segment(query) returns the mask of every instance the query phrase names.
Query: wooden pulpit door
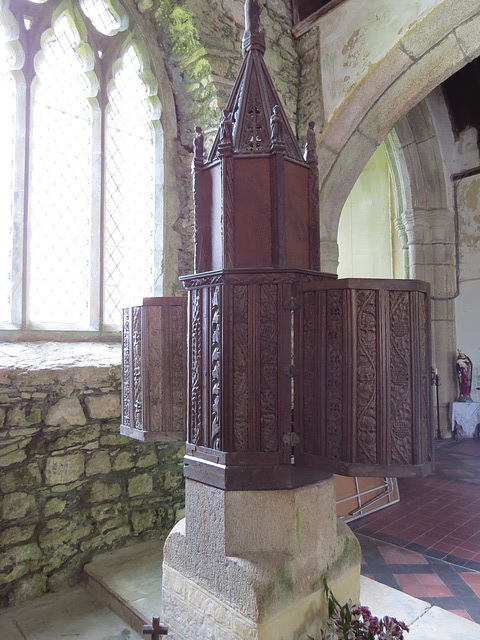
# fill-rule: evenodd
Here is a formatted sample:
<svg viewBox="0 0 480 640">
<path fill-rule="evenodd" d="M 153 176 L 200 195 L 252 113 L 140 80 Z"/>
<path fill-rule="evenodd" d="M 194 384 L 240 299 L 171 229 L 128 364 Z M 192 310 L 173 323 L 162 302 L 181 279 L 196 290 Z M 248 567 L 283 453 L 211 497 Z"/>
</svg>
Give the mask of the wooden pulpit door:
<svg viewBox="0 0 480 640">
<path fill-rule="evenodd" d="M 432 468 L 433 432 L 431 422 L 429 287 L 427 283 L 410 280 L 346 279 L 299 284 L 297 290 L 298 307 L 295 313 L 295 336 L 294 357 L 297 371 L 294 406 L 294 429 L 299 441 L 295 449 L 295 463 L 305 467 L 317 467 L 347 476 L 407 476 L 428 474 Z"/>
</svg>

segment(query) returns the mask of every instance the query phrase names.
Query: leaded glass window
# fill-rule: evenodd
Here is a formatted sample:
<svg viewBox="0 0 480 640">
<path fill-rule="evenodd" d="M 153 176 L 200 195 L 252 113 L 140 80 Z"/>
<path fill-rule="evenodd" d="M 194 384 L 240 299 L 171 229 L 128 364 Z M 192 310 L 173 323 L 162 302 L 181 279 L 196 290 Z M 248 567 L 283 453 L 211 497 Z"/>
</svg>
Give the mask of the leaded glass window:
<svg viewBox="0 0 480 640">
<path fill-rule="evenodd" d="M 12 264 L 13 212 L 14 172 L 15 136 L 16 90 L 15 82 L 11 72 L 13 65 L 13 56 L 7 45 L 7 34 L 5 26 L 0 25 L 0 118 L 1 122 L 0 131 L 0 200 L 0 236 L 1 240 L 0 261 L 0 321 L 5 323 L 10 320 L 11 310 Z"/>
<path fill-rule="evenodd" d="M 39 56 L 36 81 L 33 87 L 31 126 L 30 171 L 29 280 L 28 297 L 29 317 L 32 324 L 44 323 L 89 327 L 90 239 L 92 152 L 92 110 L 88 101 L 88 84 L 84 75 L 84 62 L 75 50 L 79 43 L 66 15 L 55 23 L 54 32 Z"/>
<path fill-rule="evenodd" d="M 4 338 L 9 331 L 32 336 L 41 331 L 72 331 L 89 334 L 119 331 L 122 307 L 140 302 L 143 296 L 157 295 L 153 283 L 160 280 L 154 265 L 161 265 L 161 257 L 154 253 L 154 229 L 162 226 L 157 212 L 162 210 L 157 198 L 162 192 L 158 167 L 161 132 L 156 82 L 151 71 L 146 46 L 134 30 L 130 32 L 128 14 L 116 0 L 75 0 L 71 2 L 16 0 L 7 12 L 0 10 L 0 118 L 0 238 L 0 329 Z M 11 47 L 2 46 L 2 38 L 12 40 L 12 20 L 18 45 L 30 53 L 14 68 Z"/>
<path fill-rule="evenodd" d="M 105 317 L 106 323 L 118 324 L 122 300 L 132 298 L 139 287 L 143 290 L 153 290 L 153 243 L 155 202 L 154 159 L 152 148 L 155 133 L 152 124 L 152 115 L 147 99 L 147 88 L 139 76 L 141 65 L 134 48 L 130 46 L 122 58 L 122 68 L 115 74 L 115 86 L 110 93 L 106 132 L 106 194 L 105 217 Z M 148 259 L 143 261 L 141 265 L 136 265 L 136 258 L 143 251 L 148 251 Z"/>
</svg>

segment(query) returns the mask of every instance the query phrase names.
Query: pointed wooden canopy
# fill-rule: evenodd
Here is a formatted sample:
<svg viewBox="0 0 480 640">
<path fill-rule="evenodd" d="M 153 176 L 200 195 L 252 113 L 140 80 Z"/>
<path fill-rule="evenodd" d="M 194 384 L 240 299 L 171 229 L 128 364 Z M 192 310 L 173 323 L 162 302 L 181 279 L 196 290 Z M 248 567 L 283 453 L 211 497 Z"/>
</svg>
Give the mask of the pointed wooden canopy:
<svg viewBox="0 0 480 640">
<path fill-rule="evenodd" d="M 252 0 L 245 3 L 245 32 L 242 45 L 244 58 L 242 65 L 223 115 L 231 118 L 233 127 L 233 153 L 244 155 L 269 153 L 271 146 L 271 129 L 270 120 L 274 106 L 281 123 L 282 134 L 286 157 L 300 162 L 304 161 L 299 145 L 291 127 L 264 60 L 265 44 L 265 34 L 259 25 L 259 16 L 261 9 L 257 0 Z M 218 151 L 221 144 L 221 133 L 219 128 L 207 162 L 213 162 L 218 156 Z"/>
</svg>

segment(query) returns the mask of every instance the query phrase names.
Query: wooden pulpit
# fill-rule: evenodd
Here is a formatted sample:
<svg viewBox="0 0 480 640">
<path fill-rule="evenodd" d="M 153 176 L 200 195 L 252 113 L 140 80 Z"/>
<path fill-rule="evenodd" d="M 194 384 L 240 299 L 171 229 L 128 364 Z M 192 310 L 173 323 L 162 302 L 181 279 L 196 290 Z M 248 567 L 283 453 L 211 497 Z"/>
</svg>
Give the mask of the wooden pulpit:
<svg viewBox="0 0 480 640">
<path fill-rule="evenodd" d="M 188 293 L 188 324 L 183 335 L 181 321 L 159 327 L 154 340 L 149 334 L 149 306 L 127 314 L 124 329 L 124 408 L 122 432 L 148 439 L 179 432 L 170 414 L 182 415 L 175 402 L 184 401 L 178 387 L 185 364 L 178 341 L 187 343 L 186 440 L 184 476 L 225 490 L 282 489 L 313 483 L 326 470 L 346 475 L 400 476 L 426 474 L 432 469 L 432 441 L 430 386 L 429 286 L 425 283 L 405 280 L 342 280 L 320 272 L 319 239 L 318 172 L 314 123 L 309 124 L 305 157 L 299 147 L 264 62 L 264 34 L 254 16 L 258 3 L 252 3 L 243 43 L 244 59 L 209 155 L 205 155 L 202 130 L 196 127 L 192 168 L 194 203 L 194 273 L 181 278 Z M 149 382 L 157 374 L 178 390 L 155 395 Z"/>
</svg>

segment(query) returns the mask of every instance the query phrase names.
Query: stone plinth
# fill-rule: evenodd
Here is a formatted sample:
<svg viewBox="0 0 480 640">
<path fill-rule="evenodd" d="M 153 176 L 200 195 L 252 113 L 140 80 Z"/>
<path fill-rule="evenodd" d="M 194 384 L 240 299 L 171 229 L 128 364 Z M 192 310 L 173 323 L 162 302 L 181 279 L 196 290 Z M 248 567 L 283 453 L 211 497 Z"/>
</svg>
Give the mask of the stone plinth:
<svg viewBox="0 0 480 640">
<path fill-rule="evenodd" d="M 336 518 L 333 476 L 325 474 L 325 478 L 316 483 L 295 489 L 264 491 L 226 491 L 186 479 L 186 518 L 178 523 L 167 538 L 164 549 L 163 578 L 164 621 L 169 625 L 169 638 L 176 640 L 246 640 L 298 640 L 305 632 L 315 636 L 326 612 L 323 585 L 324 576 L 340 601 L 351 599 L 358 602 L 361 552 L 358 542 L 346 525 Z"/>
</svg>

